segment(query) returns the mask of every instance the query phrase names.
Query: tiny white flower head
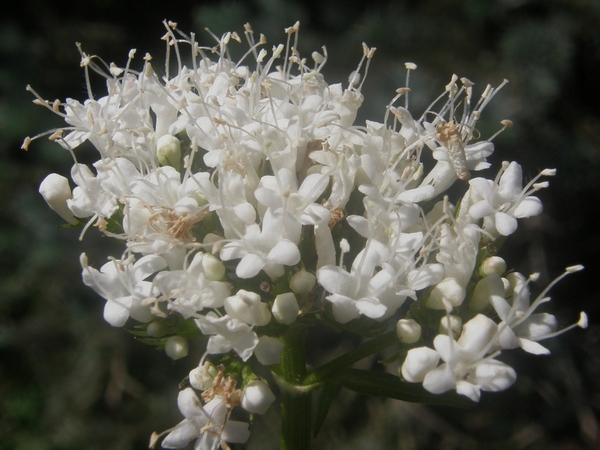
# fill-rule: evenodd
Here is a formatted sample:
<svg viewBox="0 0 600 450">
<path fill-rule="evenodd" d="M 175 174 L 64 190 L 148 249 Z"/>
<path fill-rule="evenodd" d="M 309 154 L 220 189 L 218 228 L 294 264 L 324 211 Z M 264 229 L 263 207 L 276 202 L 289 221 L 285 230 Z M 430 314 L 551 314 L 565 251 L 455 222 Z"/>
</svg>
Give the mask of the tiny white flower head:
<svg viewBox="0 0 600 450">
<path fill-rule="evenodd" d="M 173 360 L 177 360 L 187 356 L 189 347 L 187 340 L 180 336 L 174 335 L 176 336 L 172 336 L 166 341 L 164 349 L 166 354 Z"/>
<path fill-rule="evenodd" d="M 273 315 L 278 322 L 288 325 L 292 324 L 297 319 L 299 311 L 299 305 L 293 292 L 287 292 L 289 293 L 280 294 L 276 297 L 272 309 Z"/>
<path fill-rule="evenodd" d="M 229 317 L 239 320 L 249 325 L 263 326 L 269 323 L 271 316 L 267 304 L 262 302 L 259 294 L 241 289 L 233 296 L 226 298 L 224 303 L 225 309 Z"/>
<path fill-rule="evenodd" d="M 260 363 L 266 366 L 280 363 L 284 345 L 280 339 L 268 336 L 261 336 L 255 349 L 254 350 L 254 354 Z"/>
<path fill-rule="evenodd" d="M 244 388 L 241 406 L 247 411 L 252 413 L 263 414 L 267 411 L 271 404 L 275 401 L 276 398 L 265 381 L 258 380 L 250 383 Z"/>
<path fill-rule="evenodd" d="M 67 178 L 55 173 L 51 173 L 43 180 L 39 187 L 39 191 L 49 206 L 53 210 L 63 219 L 73 225 L 78 223 L 78 221 L 70 210 L 67 205 L 67 200 L 71 200 L 72 196 L 71 190 Z"/>
<path fill-rule="evenodd" d="M 420 339 L 422 331 L 421 327 L 415 320 L 411 319 L 401 319 L 397 322 L 396 329 L 397 335 L 399 339 L 402 343 L 410 344 L 416 342 Z"/>
</svg>

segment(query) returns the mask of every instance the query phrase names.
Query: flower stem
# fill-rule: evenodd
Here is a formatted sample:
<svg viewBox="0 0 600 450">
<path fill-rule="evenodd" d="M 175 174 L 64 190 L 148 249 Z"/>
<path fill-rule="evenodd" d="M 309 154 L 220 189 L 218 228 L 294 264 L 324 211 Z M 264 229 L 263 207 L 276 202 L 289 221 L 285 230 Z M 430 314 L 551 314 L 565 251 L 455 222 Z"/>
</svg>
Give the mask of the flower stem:
<svg viewBox="0 0 600 450">
<path fill-rule="evenodd" d="M 311 395 L 310 391 L 293 392 L 292 390 L 283 390 L 281 404 L 282 412 L 282 423 L 281 450 L 309 450 L 311 435 Z M 281 362 L 279 366 L 281 376 L 286 383 L 292 386 L 298 386 L 306 374 L 304 339 L 304 329 L 296 329 L 292 328 L 282 339 L 284 346 Z"/>
</svg>

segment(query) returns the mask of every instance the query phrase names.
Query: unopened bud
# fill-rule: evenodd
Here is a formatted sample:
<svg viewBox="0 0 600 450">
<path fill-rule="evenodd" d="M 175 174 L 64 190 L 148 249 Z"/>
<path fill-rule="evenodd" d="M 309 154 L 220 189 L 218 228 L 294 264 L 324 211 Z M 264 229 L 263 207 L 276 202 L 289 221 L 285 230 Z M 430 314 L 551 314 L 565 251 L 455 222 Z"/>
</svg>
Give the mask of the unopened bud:
<svg viewBox="0 0 600 450">
<path fill-rule="evenodd" d="M 53 173 L 47 176 L 41 183 L 39 187 L 39 191 L 51 209 L 55 211 L 61 218 L 73 225 L 79 223 L 67 205 L 67 200 L 71 199 L 72 195 L 68 180 L 59 174 Z"/>
<path fill-rule="evenodd" d="M 495 295 L 505 298 L 505 292 L 504 285 L 500 276 L 498 273 L 492 273 L 479 281 L 476 285 L 469 303 L 469 309 L 473 311 L 482 311 L 490 305 L 490 297 Z"/>
<path fill-rule="evenodd" d="M 226 270 L 224 264 L 218 259 L 214 256 L 210 254 L 204 254 L 202 260 L 202 266 L 204 270 L 204 274 L 207 279 L 211 281 L 218 281 L 223 279 Z"/>
<path fill-rule="evenodd" d="M 266 366 L 272 365 L 280 363 L 284 345 L 280 339 L 268 336 L 260 336 L 258 343 L 254 350 L 254 354 L 260 363 Z"/>
<path fill-rule="evenodd" d="M 506 270 L 506 263 L 504 259 L 500 257 L 496 256 L 492 256 L 485 259 L 480 267 L 480 274 L 484 277 L 493 273 L 500 275 L 504 274 Z"/>
<path fill-rule="evenodd" d="M 412 319 L 401 319 L 397 322 L 396 329 L 397 335 L 399 339 L 402 343 L 410 344 L 416 342 L 420 339 L 422 330 L 420 325 L 416 321 Z"/>
<path fill-rule="evenodd" d="M 296 273 L 291 277 L 289 285 L 291 290 L 295 293 L 301 295 L 305 295 L 311 292 L 316 283 L 316 279 L 315 275 L 309 272 L 303 270 Z"/>
<path fill-rule="evenodd" d="M 150 323 L 149 323 L 146 329 L 147 334 L 152 337 L 161 337 L 166 335 L 168 331 L 167 332 L 167 328 L 160 322 L 158 321 L 154 321 Z"/>
<path fill-rule="evenodd" d="M 177 360 L 187 356 L 188 352 L 188 344 L 187 340 L 180 336 L 175 335 L 171 337 L 166 341 L 164 349 L 166 354 L 173 360 Z"/>
<path fill-rule="evenodd" d="M 293 292 L 287 292 L 289 293 L 280 294 L 276 297 L 272 309 L 273 315 L 278 322 L 288 325 L 292 324 L 297 319 L 299 311 L 299 306 Z"/>
<path fill-rule="evenodd" d="M 459 316 L 453 315 L 449 315 L 441 318 L 440 323 L 439 329 L 439 333 L 445 335 L 451 335 L 455 338 L 460 335 L 462 328 L 462 320 Z M 448 333 L 451 329 L 452 333 Z"/>
<path fill-rule="evenodd" d="M 250 383 L 244 388 L 241 406 L 247 411 L 252 413 L 263 414 L 267 411 L 271 404 L 275 401 L 276 398 L 265 381 L 258 380 Z"/>
<path fill-rule="evenodd" d="M 171 166 L 178 170 L 181 168 L 181 156 L 180 141 L 176 137 L 169 134 L 165 134 L 159 138 L 156 145 L 157 149 L 157 155 L 159 163 L 164 166 Z"/>
</svg>

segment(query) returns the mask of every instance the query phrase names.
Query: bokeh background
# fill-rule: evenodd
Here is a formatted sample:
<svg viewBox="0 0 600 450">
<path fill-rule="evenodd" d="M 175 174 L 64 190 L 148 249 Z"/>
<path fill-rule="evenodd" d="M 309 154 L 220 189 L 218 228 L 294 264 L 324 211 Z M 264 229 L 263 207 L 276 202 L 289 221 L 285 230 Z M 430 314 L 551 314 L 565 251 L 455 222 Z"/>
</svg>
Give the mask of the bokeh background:
<svg viewBox="0 0 600 450">
<path fill-rule="evenodd" d="M 149 433 L 166 429 L 181 420 L 175 402 L 178 382 L 187 374 L 202 349 L 192 348 L 193 357 L 174 363 L 160 352 L 136 342 L 124 329 L 114 329 L 102 320 L 103 301 L 81 283 L 78 255 L 85 250 L 98 268 L 108 255 L 121 252 L 91 232 L 79 243 L 79 231 L 59 228 L 61 221 L 46 205 L 36 189 L 49 171 L 68 175 L 72 160 L 59 146 L 40 139 L 26 152 L 20 149 L 23 138 L 59 125 L 60 121 L 45 109 L 33 105 L 24 85 L 31 84 L 44 98 L 86 98 L 85 82 L 74 42 L 81 42 L 85 51 L 124 65 L 130 47 L 152 54 L 157 62 L 164 57 L 162 20 L 166 18 L 210 43 L 202 30 L 208 26 L 216 35 L 228 30 L 242 31 L 247 21 L 272 44 L 284 41 L 283 28 L 301 20 L 300 49 L 304 56 L 326 44 L 330 57 L 324 72 L 329 82 L 345 82 L 361 57 L 361 41 L 378 48 L 364 88 L 365 102 L 358 119 L 382 120 L 384 109 L 398 87 L 404 86 L 406 60 L 419 65 L 411 80 L 411 109 L 417 118 L 455 73 L 475 81 L 478 95 L 488 83 L 496 86 L 505 78 L 511 80 L 486 110 L 479 131 L 488 137 L 503 119 L 512 119 L 515 126 L 495 139 L 494 174 L 502 160 L 518 160 L 529 179 L 545 168 L 559 168 L 548 190 L 541 193 L 545 208 L 543 215 L 523 222 L 501 251 L 511 267 L 524 273 L 541 272 L 538 290 L 569 265 L 583 263 L 587 269 L 566 279 L 552 291 L 553 301 L 548 308 L 564 326 L 576 321 L 580 310 L 588 311 L 591 324 L 587 330 L 576 330 L 547 342 L 553 355 L 539 358 L 520 351 L 508 352 L 501 357 L 516 368 L 520 378 L 508 392 L 484 395 L 476 410 L 453 410 L 364 397 L 343 390 L 314 445 L 319 449 L 570 449 L 600 448 L 600 310 L 599 306 L 600 112 L 600 4 L 597 0 L 448 0 L 427 1 L 355 0 L 145 1 L 105 0 L 73 1 L 20 0 L 3 9 L 0 19 L 0 449 L 39 450 L 130 450 L 147 448 Z M 247 449 L 278 449 L 277 409 L 273 407 L 265 419 L 256 421 Z M 348 343 L 345 336 L 322 330 L 308 341 L 320 358 Z"/>
</svg>

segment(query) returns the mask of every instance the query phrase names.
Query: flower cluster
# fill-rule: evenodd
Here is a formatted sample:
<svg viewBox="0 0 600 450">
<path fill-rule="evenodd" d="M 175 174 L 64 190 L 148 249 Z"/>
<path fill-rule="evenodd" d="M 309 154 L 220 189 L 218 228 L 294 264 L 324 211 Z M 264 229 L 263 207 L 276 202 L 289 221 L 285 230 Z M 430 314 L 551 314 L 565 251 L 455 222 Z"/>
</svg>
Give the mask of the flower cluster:
<svg viewBox="0 0 600 450">
<path fill-rule="evenodd" d="M 534 310 L 549 299 L 543 294 L 530 304 L 528 279 L 509 270 L 495 253 L 502 240 L 517 230 L 517 219 L 538 215 L 543 208 L 535 193 L 549 184 L 539 179 L 556 173 L 548 168 L 523 186 L 522 168 L 515 162 L 505 162 L 492 180 L 476 175 L 491 165 L 485 160 L 494 150 L 492 138 L 479 140 L 476 125 L 485 107 L 501 87 L 487 86 L 478 100 L 473 98 L 473 82 L 454 76 L 421 118 L 415 120 L 408 110 L 408 76 L 417 66 L 407 62 L 407 81 L 387 107 L 382 122 L 353 123 L 363 99 L 361 88 L 375 49 L 363 45 L 363 57 L 346 86 L 326 83 L 321 73 L 328 53 L 313 52 L 309 61 L 297 53 L 298 24 L 286 29 L 288 43 L 264 50 L 265 37 L 256 38 L 248 24 L 243 32 L 250 48 L 237 63 L 229 58 L 229 46 L 242 40 L 235 32 L 215 37 L 215 47 L 203 47 L 168 23 L 166 29 L 167 59 L 164 76 L 158 76 L 147 53 L 141 71 L 132 70 L 133 49 L 123 69 L 81 52 L 83 68 L 101 73 L 107 80 L 107 94 L 96 100 L 89 86 L 89 99 L 46 102 L 34 92 L 37 102 L 63 117 L 68 126 L 47 134 L 73 155 L 72 183 L 58 173 L 47 176 L 39 190 L 51 207 L 72 226 L 83 226 L 82 237 L 91 225 L 107 236 L 122 241 L 126 250 L 96 270 L 82 254 L 83 281 L 105 299 L 104 319 L 114 326 L 124 326 L 130 317 L 143 324 L 140 332 L 175 359 L 187 355 L 187 341 L 198 334 L 208 336 L 207 355 L 220 363 L 204 361 L 190 375 L 191 386 L 202 393 L 203 403 L 191 387 L 180 392 L 178 404 L 185 419 L 165 436 L 163 448 L 180 448 L 197 438 L 196 449 L 214 449 L 226 442 L 243 442 L 248 437 L 247 424 L 229 420 L 230 411 L 239 404 L 249 412 L 263 413 L 274 398 L 265 381 L 223 365 L 223 355 L 245 367 L 252 356 L 267 367 L 280 363 L 283 344 L 279 338 L 291 327 L 306 327 L 318 321 L 353 330 L 396 325 L 400 344 L 411 347 L 399 371 L 407 382 L 421 382 L 431 394 L 452 390 L 478 401 L 480 389 L 495 391 L 508 388 L 516 378 L 514 370 L 495 358 L 501 350 L 519 347 L 537 355 L 548 351 L 537 342 L 556 334 L 556 318 Z M 77 161 L 78 146 L 89 141 L 100 155 L 93 169 Z M 461 184 L 454 202 L 445 193 L 455 183 Z M 424 340 L 422 329 L 433 329 L 438 335 L 432 340 Z M 244 392 L 235 389 L 238 374 L 243 380 Z M 189 60 L 181 52 L 185 46 L 192 48 Z"/>
</svg>

